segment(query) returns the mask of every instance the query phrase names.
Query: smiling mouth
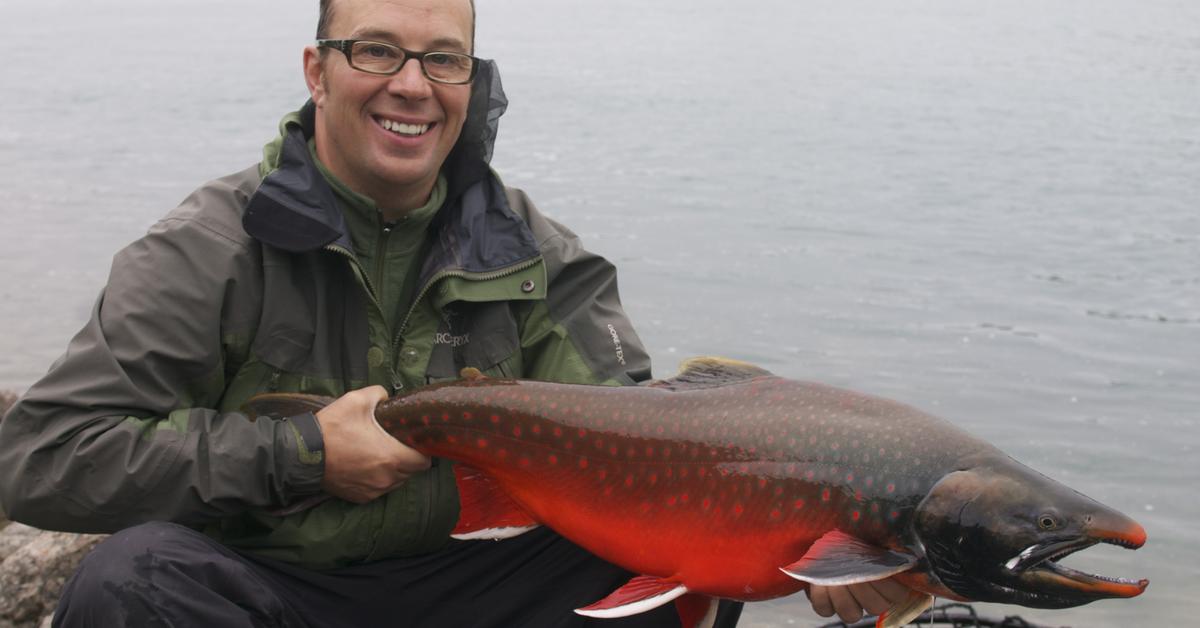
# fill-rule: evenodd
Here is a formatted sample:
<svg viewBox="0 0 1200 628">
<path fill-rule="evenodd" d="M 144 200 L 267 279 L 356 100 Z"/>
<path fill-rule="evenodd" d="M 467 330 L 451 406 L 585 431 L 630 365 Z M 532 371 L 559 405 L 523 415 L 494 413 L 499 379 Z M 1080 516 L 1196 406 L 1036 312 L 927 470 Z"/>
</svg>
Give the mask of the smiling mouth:
<svg viewBox="0 0 1200 628">
<path fill-rule="evenodd" d="M 437 125 L 436 123 L 414 124 L 410 124 L 376 116 L 374 119 L 381 127 L 393 134 L 404 137 L 418 137 L 424 135 Z"/>
<path fill-rule="evenodd" d="M 1084 538 L 1074 540 L 1032 545 L 1006 563 L 1005 567 L 1022 578 L 1046 582 L 1090 596 L 1103 597 L 1133 597 L 1142 593 L 1148 585 L 1148 580 L 1111 577 L 1087 573 L 1062 566 L 1059 561 L 1072 554 L 1102 542 L 1120 546 L 1130 549 L 1136 549 L 1142 545 L 1122 538 Z"/>
</svg>

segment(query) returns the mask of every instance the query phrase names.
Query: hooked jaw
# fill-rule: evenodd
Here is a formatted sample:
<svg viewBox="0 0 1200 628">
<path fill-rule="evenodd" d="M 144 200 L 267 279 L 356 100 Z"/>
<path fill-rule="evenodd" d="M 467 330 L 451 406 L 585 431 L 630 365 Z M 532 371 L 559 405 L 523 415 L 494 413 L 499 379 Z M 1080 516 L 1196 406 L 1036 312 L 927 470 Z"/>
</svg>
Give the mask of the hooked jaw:
<svg viewBox="0 0 1200 628">
<path fill-rule="evenodd" d="M 980 466 L 948 474 L 934 488 L 918 508 L 917 531 L 925 546 L 932 571 L 948 589 L 969 600 L 1016 604 L 1039 608 L 1068 608 L 1107 598 L 1126 598 L 1140 595 L 1148 585 L 1147 581 L 1094 575 L 1066 567 L 1058 561 L 1083 549 L 1104 543 L 1136 550 L 1146 542 L 1146 530 L 1130 518 L 1019 464 L 992 462 L 990 467 Z"/>
<path fill-rule="evenodd" d="M 1108 523 L 1117 525 L 1090 525 L 1085 535 L 1072 539 L 1048 541 L 1030 546 L 1007 562 L 1004 567 L 1030 589 L 1038 591 L 1067 605 L 1073 605 L 1104 598 L 1130 598 L 1141 594 L 1149 584 L 1147 579 L 1136 580 L 1090 574 L 1063 566 L 1058 561 L 1081 550 L 1104 542 L 1135 550 L 1146 542 L 1146 532 L 1139 524 L 1118 514 Z M 1050 599 L 1042 600 L 1046 606 L 1058 606 Z"/>
</svg>

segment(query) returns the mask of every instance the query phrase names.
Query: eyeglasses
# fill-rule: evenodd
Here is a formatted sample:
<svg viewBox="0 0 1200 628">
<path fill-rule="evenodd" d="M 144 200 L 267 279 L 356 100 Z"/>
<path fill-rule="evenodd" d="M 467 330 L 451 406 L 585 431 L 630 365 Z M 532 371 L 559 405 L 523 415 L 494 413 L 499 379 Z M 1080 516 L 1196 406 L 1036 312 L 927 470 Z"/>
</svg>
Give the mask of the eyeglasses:
<svg viewBox="0 0 1200 628">
<path fill-rule="evenodd" d="M 322 39 L 315 42 L 318 48 L 332 48 L 342 51 L 352 68 L 369 73 L 383 75 L 393 75 L 399 72 L 408 60 L 417 59 L 425 77 L 432 81 L 447 84 L 467 84 L 473 79 L 480 61 L 472 56 L 460 53 L 440 51 L 418 52 L 407 50 L 390 44 L 366 40 L 340 40 Z"/>
</svg>

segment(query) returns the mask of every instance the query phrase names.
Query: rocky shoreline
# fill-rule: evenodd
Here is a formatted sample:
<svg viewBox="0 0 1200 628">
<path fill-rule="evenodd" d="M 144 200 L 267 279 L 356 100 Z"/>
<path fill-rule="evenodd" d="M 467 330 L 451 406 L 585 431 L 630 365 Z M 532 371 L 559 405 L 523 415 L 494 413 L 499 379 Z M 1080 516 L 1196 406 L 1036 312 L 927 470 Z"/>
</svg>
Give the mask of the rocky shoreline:
<svg viewBox="0 0 1200 628">
<path fill-rule="evenodd" d="M 74 571 L 79 561 L 102 539 L 104 535 L 83 535 L 39 530 L 22 524 L 11 522 L 0 511 L 0 628 L 49 628 L 53 611 L 64 583 Z M 0 390 L 0 416 L 4 415 L 16 398 L 16 394 Z"/>
</svg>

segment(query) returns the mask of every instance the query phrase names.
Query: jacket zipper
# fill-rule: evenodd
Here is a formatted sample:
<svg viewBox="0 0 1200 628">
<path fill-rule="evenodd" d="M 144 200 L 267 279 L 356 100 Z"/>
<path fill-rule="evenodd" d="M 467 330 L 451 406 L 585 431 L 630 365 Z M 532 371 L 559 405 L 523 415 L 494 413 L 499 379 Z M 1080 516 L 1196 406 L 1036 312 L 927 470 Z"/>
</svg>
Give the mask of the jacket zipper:
<svg viewBox="0 0 1200 628">
<path fill-rule="evenodd" d="M 382 305 L 384 300 L 382 291 L 383 287 L 383 276 L 386 263 L 386 248 L 390 239 L 391 231 L 391 227 L 381 225 L 381 227 L 377 241 L 376 254 L 375 273 L 374 278 L 378 286 L 376 289 L 376 296 L 384 322 L 387 320 L 387 315 L 382 309 Z"/>
<path fill-rule="evenodd" d="M 367 288 L 368 295 L 382 317 L 383 313 L 382 306 L 378 296 L 378 292 L 370 275 L 363 269 L 361 264 L 353 254 L 341 247 L 333 245 L 325 245 L 324 249 L 346 258 L 362 277 Z M 397 387 L 396 383 L 401 383 L 393 363 L 393 359 L 387 359 L 387 368 L 390 379 L 393 385 L 393 393 L 402 386 Z M 387 236 L 383 234 L 382 239 Z"/>
</svg>

